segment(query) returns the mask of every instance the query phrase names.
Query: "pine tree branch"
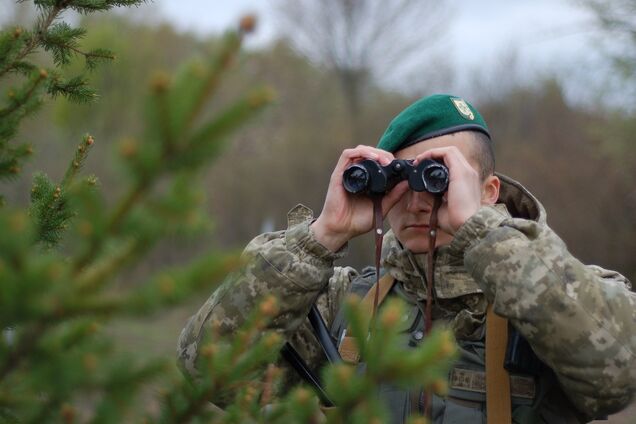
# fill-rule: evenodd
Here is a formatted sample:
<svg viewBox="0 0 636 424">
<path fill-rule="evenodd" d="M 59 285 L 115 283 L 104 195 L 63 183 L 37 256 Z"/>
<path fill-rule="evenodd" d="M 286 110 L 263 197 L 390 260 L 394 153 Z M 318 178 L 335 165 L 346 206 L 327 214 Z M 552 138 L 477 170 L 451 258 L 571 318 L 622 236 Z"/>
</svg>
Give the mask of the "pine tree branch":
<svg viewBox="0 0 636 424">
<path fill-rule="evenodd" d="M 17 110 L 21 107 L 28 103 L 31 98 L 40 84 L 48 77 L 48 72 L 42 68 L 39 72 L 38 76 L 33 82 L 31 86 L 25 94 L 25 95 L 16 100 L 13 100 L 12 104 L 8 107 L 4 109 L 0 110 L 0 118 L 4 118 Z"/>
<path fill-rule="evenodd" d="M 62 189 L 67 189 L 79 170 L 82 166 L 88 156 L 88 152 L 94 142 L 93 136 L 87 134 L 82 142 L 78 147 L 75 152 L 75 156 L 69 165 L 65 174 L 62 180 L 61 185 Z"/>
<path fill-rule="evenodd" d="M 170 125 L 170 106 L 168 98 L 168 90 L 170 82 L 168 76 L 162 73 L 157 75 L 153 81 L 152 88 L 157 101 L 157 109 L 160 128 L 164 139 L 163 142 L 163 154 L 167 156 L 173 148 L 175 142 L 171 126 Z"/>
<path fill-rule="evenodd" d="M 43 36 L 56 18 L 57 18 L 68 2 L 69 1 L 61 1 L 50 9 L 48 13 L 44 17 L 40 19 L 40 23 L 37 28 L 34 34 L 21 51 L 14 59 L 14 60 L 7 64 L 4 68 L 0 69 L 0 78 L 12 69 L 13 69 L 16 63 L 21 61 L 42 43 Z"/>
<path fill-rule="evenodd" d="M 106 227 L 106 235 L 114 235 L 117 231 L 121 223 L 137 201 L 141 198 L 150 185 L 150 181 L 147 178 L 137 181 L 137 183 L 120 202 L 114 213 L 112 215 Z M 73 270 L 74 275 L 78 275 L 83 268 L 95 259 L 103 244 L 105 236 L 97 238 L 93 237 L 91 240 L 88 248 L 85 252 L 75 263 Z"/>
<path fill-rule="evenodd" d="M 46 175 L 39 173 L 34 175 L 34 182 L 31 192 L 31 202 L 30 213 L 36 225 L 37 231 L 37 240 L 45 243 L 50 247 L 60 241 L 62 231 L 66 228 L 68 222 L 74 215 L 68 204 L 68 189 L 83 164 L 94 141 L 92 136 L 86 135 L 76 150 L 74 158 L 72 159 L 60 184 L 53 183 Z"/>
<path fill-rule="evenodd" d="M 203 88 L 200 92 L 185 122 L 184 129 L 191 127 L 197 117 L 200 113 L 208 98 L 212 94 L 219 83 L 223 74 L 223 71 L 227 69 L 241 46 L 243 38 L 240 33 L 229 33 L 228 37 L 216 59 L 212 69 L 208 72 L 208 77 Z"/>
<path fill-rule="evenodd" d="M 77 291 L 80 293 L 87 293 L 94 292 L 102 287 L 105 282 L 117 271 L 125 264 L 133 260 L 138 256 L 141 246 L 140 241 L 136 239 L 128 242 L 122 247 L 118 248 L 116 254 L 104 260 L 97 263 L 78 275 L 76 280 Z"/>
</svg>

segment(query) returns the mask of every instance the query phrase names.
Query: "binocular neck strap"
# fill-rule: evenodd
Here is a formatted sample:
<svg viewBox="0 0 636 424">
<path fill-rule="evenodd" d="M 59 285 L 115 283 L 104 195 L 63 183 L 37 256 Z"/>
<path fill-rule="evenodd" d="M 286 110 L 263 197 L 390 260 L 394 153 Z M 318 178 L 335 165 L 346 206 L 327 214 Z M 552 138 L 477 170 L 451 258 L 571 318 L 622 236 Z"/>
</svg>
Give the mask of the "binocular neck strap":
<svg viewBox="0 0 636 424">
<path fill-rule="evenodd" d="M 434 292 L 434 268 L 435 248 L 438 225 L 438 211 L 442 203 L 442 195 L 435 195 L 429 223 L 429 243 L 427 255 L 426 283 L 426 289 L 427 293 L 426 297 L 425 316 L 425 334 L 428 335 L 432 327 L 432 308 Z M 432 418 L 431 395 L 430 390 L 422 391 L 421 404 L 423 408 L 424 415 L 430 419 Z"/>
<path fill-rule="evenodd" d="M 426 288 L 427 292 L 425 311 L 425 334 L 429 334 L 432 327 L 432 313 L 434 277 L 434 266 L 435 248 L 438 225 L 438 211 L 442 203 L 442 195 L 435 195 L 429 223 L 429 246 L 427 254 L 427 265 L 426 276 L 427 284 Z M 372 196 L 374 215 L 375 251 L 376 280 L 370 330 L 374 330 L 378 304 L 380 285 L 380 266 L 384 231 L 383 227 L 382 196 Z M 431 417 L 432 410 L 431 405 L 431 394 L 429 390 L 421 392 L 420 404 L 426 417 Z"/>
<path fill-rule="evenodd" d="M 375 328 L 375 322 L 379 296 L 380 284 L 379 282 L 380 278 L 380 269 L 382 246 L 384 231 L 382 207 L 382 196 L 372 196 L 371 198 L 373 203 L 374 215 L 375 258 L 376 278 L 375 290 L 371 321 L 371 329 Z"/>
<path fill-rule="evenodd" d="M 433 288 L 434 286 L 434 267 L 435 249 L 438 226 L 438 211 L 442 202 L 442 196 L 434 196 L 434 202 L 430 216 L 429 227 L 429 243 L 427 255 L 427 268 L 426 273 L 427 287 L 426 310 L 425 335 L 430 332 L 432 325 L 432 306 L 434 294 Z"/>
</svg>

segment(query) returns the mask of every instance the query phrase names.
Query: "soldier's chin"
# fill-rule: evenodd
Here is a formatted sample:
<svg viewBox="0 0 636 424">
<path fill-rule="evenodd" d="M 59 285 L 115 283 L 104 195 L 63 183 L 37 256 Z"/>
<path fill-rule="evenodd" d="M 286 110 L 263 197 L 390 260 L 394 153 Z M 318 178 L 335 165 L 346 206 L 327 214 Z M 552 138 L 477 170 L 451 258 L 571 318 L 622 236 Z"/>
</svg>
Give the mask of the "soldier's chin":
<svg viewBox="0 0 636 424">
<path fill-rule="evenodd" d="M 420 237 L 418 238 L 409 238 L 402 242 L 402 246 L 408 250 L 415 254 L 421 254 L 428 253 L 429 249 L 429 241 L 428 237 Z"/>
</svg>

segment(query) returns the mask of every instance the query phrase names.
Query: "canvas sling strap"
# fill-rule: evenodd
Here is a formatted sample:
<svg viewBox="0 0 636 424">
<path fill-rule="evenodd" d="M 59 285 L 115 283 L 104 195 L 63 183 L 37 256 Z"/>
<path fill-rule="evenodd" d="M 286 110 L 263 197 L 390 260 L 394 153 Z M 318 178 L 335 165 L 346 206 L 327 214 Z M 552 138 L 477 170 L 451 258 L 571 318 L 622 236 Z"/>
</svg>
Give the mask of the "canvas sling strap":
<svg viewBox="0 0 636 424">
<path fill-rule="evenodd" d="M 486 392 L 487 424 L 507 424 L 511 423 L 511 399 L 510 376 L 504 366 L 508 336 L 508 320 L 495 314 L 490 303 L 487 308 L 486 325 Z"/>
<path fill-rule="evenodd" d="M 382 278 L 380 278 L 380 269 L 382 246 L 384 231 L 382 207 L 382 196 L 371 196 L 373 207 L 373 218 L 375 242 L 375 260 L 376 282 L 361 301 L 366 310 L 371 310 L 371 319 L 369 325 L 364 326 L 369 328 L 369 332 L 374 331 L 376 315 L 378 306 L 384 299 L 393 285 L 394 279 L 387 274 Z M 339 348 L 340 355 L 345 362 L 356 363 L 359 361 L 359 350 L 354 338 L 350 336 L 351 332 L 349 327 L 344 332 Z"/>
<path fill-rule="evenodd" d="M 354 337 L 350 336 L 351 332 L 348 327 L 343 334 L 338 350 L 343 360 L 350 363 L 357 364 L 360 358 L 358 347 L 355 341 Z M 378 285 L 378 297 L 377 301 L 379 305 L 385 298 L 394 284 L 395 280 L 391 275 L 385 274 L 374 286 Z M 375 300 L 376 288 L 372 287 L 361 300 L 361 303 L 366 310 L 372 310 Z"/>
</svg>

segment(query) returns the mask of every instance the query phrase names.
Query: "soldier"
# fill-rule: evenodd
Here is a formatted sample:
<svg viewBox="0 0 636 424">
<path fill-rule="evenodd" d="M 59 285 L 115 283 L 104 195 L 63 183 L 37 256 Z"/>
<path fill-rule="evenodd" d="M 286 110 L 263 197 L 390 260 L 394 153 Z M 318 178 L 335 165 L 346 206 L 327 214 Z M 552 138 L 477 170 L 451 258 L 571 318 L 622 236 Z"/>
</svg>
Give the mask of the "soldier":
<svg viewBox="0 0 636 424">
<path fill-rule="evenodd" d="M 432 320 L 451 326 L 460 349 L 460 357 L 449 374 L 450 394 L 445 398 L 432 398 L 432 422 L 484 422 L 487 416 L 485 379 L 486 323 L 488 303 L 497 315 L 507 318 L 523 358 L 510 377 L 511 419 L 515 422 L 583 422 L 619 410 L 628 404 L 636 387 L 636 298 L 626 278 L 616 272 L 582 264 L 568 252 L 566 246 L 546 224 L 546 213 L 540 202 L 519 183 L 494 171 L 494 157 L 488 127 L 476 109 L 460 98 L 436 94 L 419 100 L 402 111 L 391 123 L 375 148 L 363 145 L 343 151 L 331 177 L 322 212 L 315 221 L 309 209 L 299 205 L 290 212 L 287 230 L 259 235 L 245 247 L 246 268 L 237 278 L 224 282 L 188 322 L 179 339 L 178 353 L 182 366 L 194 376 L 198 344 L 211 321 L 219 322 L 224 333 L 235 330 L 264 294 L 275 294 L 282 308 L 272 324 L 315 370 L 326 361 L 306 318 L 314 302 L 335 336 L 340 336 L 345 326 L 338 313 L 343 297 L 351 288 L 366 290 L 375 282 L 375 271 L 359 273 L 351 267 L 333 267 L 334 259 L 344 257 L 348 240 L 373 229 L 373 204 L 367 197 L 346 193 L 341 178 L 347 166 L 368 158 L 386 166 L 395 159 L 413 159 L 416 164 L 428 158 L 444 162 L 449 172 L 449 185 L 438 213 L 439 230 L 435 242 Z M 430 222 L 434 200 L 432 193 L 412 191 L 404 180 L 382 198 L 382 211 L 392 228 L 386 235 L 382 255 L 382 272 L 393 277 L 389 295 L 403 297 L 411 306 L 407 336 L 417 343 L 426 324 L 420 309 L 426 298 Z M 412 393 L 385 390 L 393 422 L 401 422 L 420 408 Z"/>
</svg>

